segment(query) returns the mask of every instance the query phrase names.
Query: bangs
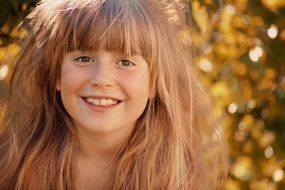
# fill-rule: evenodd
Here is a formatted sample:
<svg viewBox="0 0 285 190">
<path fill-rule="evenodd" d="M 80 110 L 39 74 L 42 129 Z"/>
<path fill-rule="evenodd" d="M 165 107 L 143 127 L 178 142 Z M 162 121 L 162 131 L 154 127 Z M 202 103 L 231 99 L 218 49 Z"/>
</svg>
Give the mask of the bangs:
<svg viewBox="0 0 285 190">
<path fill-rule="evenodd" d="M 157 36 L 155 36 L 155 28 L 152 22 L 156 18 L 152 18 L 151 11 L 146 11 L 151 7 L 142 1 L 132 1 L 108 0 L 100 5 L 93 6 L 91 5 L 66 9 L 63 12 L 60 23 L 62 23 L 58 30 L 66 30 L 63 32 L 57 32 L 65 35 L 66 38 L 61 38 L 67 40 L 61 43 L 66 44 L 66 50 L 69 52 L 75 50 L 79 50 L 86 51 L 104 49 L 110 51 L 116 51 L 128 56 L 139 54 L 143 56 L 147 59 L 150 59 L 151 51 L 158 48 L 156 42 Z"/>
</svg>

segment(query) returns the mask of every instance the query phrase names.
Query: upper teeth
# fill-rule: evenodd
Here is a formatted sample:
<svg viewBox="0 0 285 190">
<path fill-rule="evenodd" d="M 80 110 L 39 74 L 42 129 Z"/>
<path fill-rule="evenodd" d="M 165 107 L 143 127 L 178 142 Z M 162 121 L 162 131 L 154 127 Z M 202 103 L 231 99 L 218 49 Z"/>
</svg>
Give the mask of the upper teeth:
<svg viewBox="0 0 285 190">
<path fill-rule="evenodd" d="M 107 105 L 112 105 L 117 104 L 117 100 L 111 99 L 106 99 L 102 98 L 104 99 L 90 98 L 86 98 L 86 100 L 90 103 L 91 103 L 95 105 L 104 105 L 102 106 Z"/>
</svg>

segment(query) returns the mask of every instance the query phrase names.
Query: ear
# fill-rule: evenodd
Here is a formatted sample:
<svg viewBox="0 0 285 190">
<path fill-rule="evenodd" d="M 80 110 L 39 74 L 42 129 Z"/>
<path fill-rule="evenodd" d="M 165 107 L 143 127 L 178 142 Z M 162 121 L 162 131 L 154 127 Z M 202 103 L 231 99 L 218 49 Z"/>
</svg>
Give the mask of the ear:
<svg viewBox="0 0 285 190">
<path fill-rule="evenodd" d="M 56 89 L 57 91 L 61 91 L 61 82 L 62 81 L 58 80 L 56 82 Z"/>
</svg>

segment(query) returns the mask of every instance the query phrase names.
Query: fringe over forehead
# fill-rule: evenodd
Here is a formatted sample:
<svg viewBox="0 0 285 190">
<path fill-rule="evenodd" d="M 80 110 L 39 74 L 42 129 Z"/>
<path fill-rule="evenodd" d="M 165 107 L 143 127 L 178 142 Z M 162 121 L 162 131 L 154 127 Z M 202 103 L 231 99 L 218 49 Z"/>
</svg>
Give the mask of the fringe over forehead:
<svg viewBox="0 0 285 190">
<path fill-rule="evenodd" d="M 118 51 L 126 55 L 140 54 L 148 60 L 158 56 L 161 47 L 160 43 L 162 39 L 169 38 L 165 31 L 169 30 L 165 16 L 154 0 L 67 0 L 42 0 L 30 17 L 33 23 L 33 30 L 39 31 L 44 29 L 49 30 L 50 39 L 59 39 L 61 44 L 64 44 L 64 51 L 68 52 L 74 50 L 92 50 L 105 49 L 111 51 Z"/>
</svg>

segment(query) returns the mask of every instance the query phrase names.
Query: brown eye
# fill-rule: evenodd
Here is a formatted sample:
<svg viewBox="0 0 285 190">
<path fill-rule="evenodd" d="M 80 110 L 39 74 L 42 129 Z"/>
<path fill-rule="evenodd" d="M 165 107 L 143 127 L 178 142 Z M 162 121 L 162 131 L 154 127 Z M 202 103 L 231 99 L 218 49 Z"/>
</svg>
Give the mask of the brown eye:
<svg viewBox="0 0 285 190">
<path fill-rule="evenodd" d="M 135 66 L 135 64 L 129 60 L 125 59 L 120 60 L 117 64 L 118 64 L 122 66 L 127 66 L 125 67 L 130 66 Z"/>
<path fill-rule="evenodd" d="M 87 56 L 82 56 L 77 58 L 74 60 L 81 62 L 81 63 L 94 62 L 94 60 Z"/>
</svg>

